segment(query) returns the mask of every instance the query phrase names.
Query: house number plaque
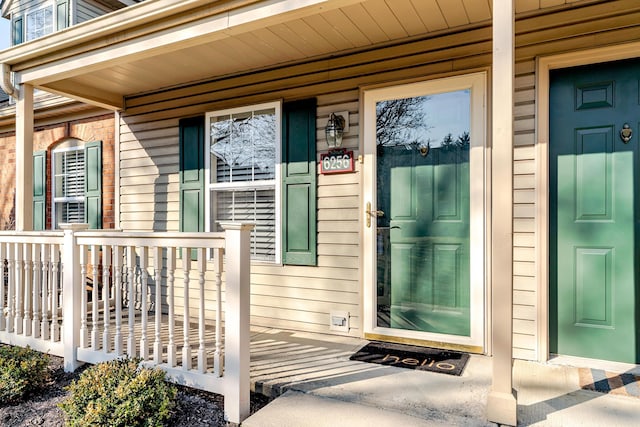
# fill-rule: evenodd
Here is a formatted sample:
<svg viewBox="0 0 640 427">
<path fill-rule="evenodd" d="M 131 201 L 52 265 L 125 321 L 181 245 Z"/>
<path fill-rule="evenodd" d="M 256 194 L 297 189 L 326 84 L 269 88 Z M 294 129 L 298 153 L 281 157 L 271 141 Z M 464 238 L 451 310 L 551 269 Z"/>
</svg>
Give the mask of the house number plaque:
<svg viewBox="0 0 640 427">
<path fill-rule="evenodd" d="M 349 151 L 342 149 L 337 149 L 321 154 L 320 169 L 322 174 L 354 172 L 354 164 L 353 151 Z"/>
</svg>

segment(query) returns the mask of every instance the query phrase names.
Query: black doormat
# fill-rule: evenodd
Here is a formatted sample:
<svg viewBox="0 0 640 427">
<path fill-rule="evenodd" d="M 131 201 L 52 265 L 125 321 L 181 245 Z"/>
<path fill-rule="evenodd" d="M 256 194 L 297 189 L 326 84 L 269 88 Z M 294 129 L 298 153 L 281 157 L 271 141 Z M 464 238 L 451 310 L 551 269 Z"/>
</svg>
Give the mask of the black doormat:
<svg viewBox="0 0 640 427">
<path fill-rule="evenodd" d="M 350 357 L 350 360 L 360 361 L 410 369 L 436 372 L 459 376 L 463 371 L 469 358 L 469 354 L 452 351 L 423 347 L 374 341 L 366 345 Z"/>
</svg>

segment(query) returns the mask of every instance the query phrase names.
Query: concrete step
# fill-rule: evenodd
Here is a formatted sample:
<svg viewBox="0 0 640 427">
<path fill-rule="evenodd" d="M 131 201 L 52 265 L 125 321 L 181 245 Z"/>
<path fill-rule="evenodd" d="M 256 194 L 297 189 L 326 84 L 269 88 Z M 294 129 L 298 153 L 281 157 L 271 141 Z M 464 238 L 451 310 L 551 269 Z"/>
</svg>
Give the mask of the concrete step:
<svg viewBox="0 0 640 427">
<path fill-rule="evenodd" d="M 242 423 L 242 427 L 339 427 L 343 426 L 354 427 L 384 427 L 388 426 L 417 427 L 452 426 L 485 426 L 487 421 L 470 419 L 434 411 L 427 419 L 418 418 L 405 414 L 361 404 L 295 391 L 287 391 Z"/>
</svg>

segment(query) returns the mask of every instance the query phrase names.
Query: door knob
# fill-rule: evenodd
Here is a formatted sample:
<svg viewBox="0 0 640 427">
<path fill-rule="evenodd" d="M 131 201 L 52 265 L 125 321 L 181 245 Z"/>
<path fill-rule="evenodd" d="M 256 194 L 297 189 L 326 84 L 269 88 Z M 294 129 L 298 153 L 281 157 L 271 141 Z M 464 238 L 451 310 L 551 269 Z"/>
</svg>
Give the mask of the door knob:
<svg viewBox="0 0 640 427">
<path fill-rule="evenodd" d="M 366 224 L 369 229 L 371 226 L 371 217 L 380 217 L 384 216 L 384 212 L 380 210 L 376 210 L 372 211 L 371 208 L 371 203 L 367 201 L 366 216 Z"/>
</svg>

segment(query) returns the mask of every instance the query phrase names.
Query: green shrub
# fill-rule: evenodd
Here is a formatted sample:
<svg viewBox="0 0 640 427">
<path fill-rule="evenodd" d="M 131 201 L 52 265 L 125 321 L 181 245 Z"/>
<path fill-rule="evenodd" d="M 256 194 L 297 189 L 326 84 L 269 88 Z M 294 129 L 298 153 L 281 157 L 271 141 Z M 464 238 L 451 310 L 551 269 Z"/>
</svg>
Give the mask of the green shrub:
<svg viewBox="0 0 640 427">
<path fill-rule="evenodd" d="M 170 417 L 170 413 L 175 404 L 176 388 L 165 381 L 165 373 L 159 369 L 140 368 L 138 359 L 120 359 L 114 361 L 101 363 L 91 367 L 84 371 L 78 380 L 74 382 L 67 388 L 72 395 L 58 406 L 66 413 L 67 426 L 125 426 L 129 427 L 144 426 L 162 426 L 164 421 Z"/>
<path fill-rule="evenodd" d="M 40 353 L 29 348 L 0 345 L 0 403 L 13 403 L 21 399 L 30 393 L 38 390 L 44 387 L 50 379 L 50 374 L 48 369 L 49 359 L 48 355 Z"/>
</svg>

